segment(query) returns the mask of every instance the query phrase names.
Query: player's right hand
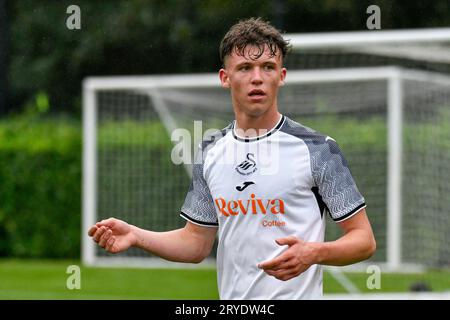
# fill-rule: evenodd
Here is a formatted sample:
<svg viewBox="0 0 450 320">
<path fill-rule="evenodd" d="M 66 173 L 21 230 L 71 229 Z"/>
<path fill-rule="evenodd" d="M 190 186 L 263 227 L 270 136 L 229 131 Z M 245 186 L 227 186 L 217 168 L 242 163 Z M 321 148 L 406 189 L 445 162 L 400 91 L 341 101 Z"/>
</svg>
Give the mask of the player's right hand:
<svg viewBox="0 0 450 320">
<path fill-rule="evenodd" d="M 129 224 L 121 220 L 113 218 L 111 218 L 98 222 L 89 229 L 88 235 L 93 238 L 93 241 L 110 253 L 118 253 L 126 250 L 130 247 L 134 245 L 136 241 L 132 228 Z"/>
</svg>

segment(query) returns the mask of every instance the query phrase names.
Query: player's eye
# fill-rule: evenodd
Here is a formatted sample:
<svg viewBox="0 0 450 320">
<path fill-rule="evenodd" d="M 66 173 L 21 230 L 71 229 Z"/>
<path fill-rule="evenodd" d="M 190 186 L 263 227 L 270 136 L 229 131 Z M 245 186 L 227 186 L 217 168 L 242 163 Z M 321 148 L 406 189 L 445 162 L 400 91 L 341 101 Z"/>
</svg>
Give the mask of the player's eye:
<svg viewBox="0 0 450 320">
<path fill-rule="evenodd" d="M 239 67 L 239 71 L 246 71 L 250 70 L 250 67 L 248 65 L 244 65 Z"/>
<path fill-rule="evenodd" d="M 271 71 L 275 69 L 276 68 L 272 65 L 265 65 L 264 68 L 264 70 L 269 71 Z"/>
</svg>

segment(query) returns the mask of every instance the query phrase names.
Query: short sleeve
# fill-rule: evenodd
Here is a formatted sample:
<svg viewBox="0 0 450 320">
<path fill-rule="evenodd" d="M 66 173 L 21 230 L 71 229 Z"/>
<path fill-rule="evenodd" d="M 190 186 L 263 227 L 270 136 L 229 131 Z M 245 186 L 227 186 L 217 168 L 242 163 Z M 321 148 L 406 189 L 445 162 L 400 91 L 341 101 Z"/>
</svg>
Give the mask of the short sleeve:
<svg viewBox="0 0 450 320">
<path fill-rule="evenodd" d="M 332 219 L 337 222 L 345 220 L 357 213 L 361 209 L 365 207 L 365 200 L 359 191 L 349 168 L 348 164 L 337 143 L 329 137 L 314 142 L 316 151 L 312 156 L 312 168 L 314 181 L 321 197 L 327 208 Z"/>
<path fill-rule="evenodd" d="M 199 225 L 206 226 L 218 226 L 218 221 L 216 212 L 210 190 L 204 177 L 203 170 L 204 158 L 201 149 L 197 153 L 196 160 L 193 165 L 192 179 L 183 206 L 182 206 L 180 215 L 187 220 Z"/>
</svg>

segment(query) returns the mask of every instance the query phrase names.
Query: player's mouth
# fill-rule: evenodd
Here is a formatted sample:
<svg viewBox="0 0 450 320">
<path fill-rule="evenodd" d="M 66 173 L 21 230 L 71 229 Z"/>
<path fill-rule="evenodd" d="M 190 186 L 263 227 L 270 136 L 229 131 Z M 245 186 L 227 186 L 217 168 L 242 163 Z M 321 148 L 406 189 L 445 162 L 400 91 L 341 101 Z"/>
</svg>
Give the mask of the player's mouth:
<svg viewBox="0 0 450 320">
<path fill-rule="evenodd" d="M 252 89 L 248 94 L 249 97 L 252 102 L 258 102 L 262 101 L 265 97 L 266 95 L 264 91 L 260 89 Z"/>
</svg>

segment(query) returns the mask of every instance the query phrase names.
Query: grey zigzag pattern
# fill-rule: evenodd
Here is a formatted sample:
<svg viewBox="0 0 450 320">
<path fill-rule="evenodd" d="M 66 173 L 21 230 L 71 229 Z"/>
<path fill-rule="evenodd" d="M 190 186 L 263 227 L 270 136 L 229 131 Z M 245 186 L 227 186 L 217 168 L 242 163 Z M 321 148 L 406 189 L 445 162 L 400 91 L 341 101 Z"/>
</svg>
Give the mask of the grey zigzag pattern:
<svg viewBox="0 0 450 320">
<path fill-rule="evenodd" d="M 286 121 L 281 130 L 302 140 L 306 143 L 310 154 L 310 160 L 313 179 L 315 184 L 318 188 L 323 201 L 325 203 L 332 218 L 336 220 L 346 215 L 364 203 L 365 199 L 360 193 L 353 178 L 347 163 L 337 143 L 331 139 L 327 139 L 327 137 L 286 117 Z"/>
<path fill-rule="evenodd" d="M 201 150 L 197 154 L 197 158 L 193 165 L 193 171 L 191 183 L 183 205 L 181 211 L 189 217 L 199 223 L 216 224 L 218 223 L 217 215 L 215 210 L 214 203 L 211 193 L 203 174 L 204 162 L 207 152 L 216 142 L 222 138 L 231 127 L 231 124 L 225 128 L 204 139 L 201 143 Z"/>
</svg>

